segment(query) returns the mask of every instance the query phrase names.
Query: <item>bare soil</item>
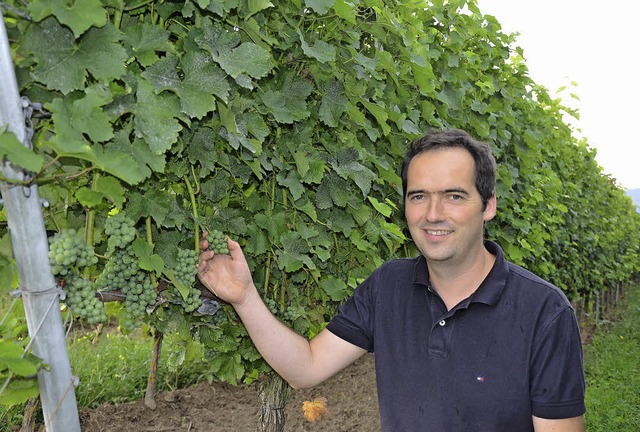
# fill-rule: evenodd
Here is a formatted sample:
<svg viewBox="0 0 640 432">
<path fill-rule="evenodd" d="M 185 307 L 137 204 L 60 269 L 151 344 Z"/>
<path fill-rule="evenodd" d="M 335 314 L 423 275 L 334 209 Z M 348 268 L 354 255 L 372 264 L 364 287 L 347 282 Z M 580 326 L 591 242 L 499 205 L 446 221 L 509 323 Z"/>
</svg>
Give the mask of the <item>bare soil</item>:
<svg viewBox="0 0 640 432">
<path fill-rule="evenodd" d="M 233 432 L 256 431 L 260 409 L 256 384 L 236 386 L 220 383 L 202 383 L 189 388 L 156 394 L 156 410 L 148 409 L 142 400 L 123 404 L 106 404 L 93 409 L 80 408 L 81 427 L 83 432 L 168 432 L 177 431 L 200 432 Z M 304 390 L 292 390 L 291 397 L 286 409 L 287 417 L 285 432 L 317 432 L 321 431 L 342 432 L 373 432 L 380 431 L 373 354 L 367 354 L 324 383 L 312 389 Z M 326 397 L 329 414 L 314 422 L 307 421 L 303 414 L 303 402 Z"/>
</svg>

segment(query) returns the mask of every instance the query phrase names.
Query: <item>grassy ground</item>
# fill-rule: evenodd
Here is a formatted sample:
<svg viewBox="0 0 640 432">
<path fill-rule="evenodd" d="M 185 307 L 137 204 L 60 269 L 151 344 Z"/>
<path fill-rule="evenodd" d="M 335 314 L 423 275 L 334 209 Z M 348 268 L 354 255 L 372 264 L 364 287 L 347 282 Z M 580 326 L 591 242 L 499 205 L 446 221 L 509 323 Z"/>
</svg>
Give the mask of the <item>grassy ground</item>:
<svg viewBox="0 0 640 432">
<path fill-rule="evenodd" d="M 585 364 L 587 383 L 587 432 L 640 432 L 640 285 L 630 291 L 622 308 L 616 312 L 617 319 L 598 328 L 589 345 L 585 346 Z M 76 399 L 79 407 L 94 407 L 105 402 L 125 402 L 144 398 L 153 339 L 140 333 L 125 336 L 117 332 L 103 332 L 98 339 L 86 333 L 72 337 L 69 346 L 69 355 L 73 373 L 79 377 L 81 385 L 76 388 Z M 164 342 L 159 371 L 158 391 L 188 386 L 204 379 L 208 374 L 199 346 L 189 342 L 169 337 Z M 13 427 L 22 424 L 23 406 L 8 409 L 0 406 L 0 432 L 11 431 Z M 183 353 L 185 346 L 187 355 L 177 359 L 173 353 Z M 4 315 L 3 304 L 0 298 L 0 317 Z"/>
<path fill-rule="evenodd" d="M 144 399 L 154 338 L 141 332 L 125 335 L 117 331 L 104 331 L 96 339 L 95 334 L 80 331 L 71 337 L 68 347 L 69 357 L 73 374 L 78 377 L 79 383 L 75 390 L 76 399 L 78 407 L 95 407 L 105 402 L 118 403 Z M 207 365 L 203 360 L 202 347 L 188 340 L 182 340 L 174 336 L 166 336 L 163 341 L 161 358 L 158 371 L 157 391 L 188 387 L 204 380 L 210 375 L 207 370 Z M 24 414 L 24 405 L 8 408 L 0 405 L 0 432 L 12 431 L 13 427 L 21 425 Z M 4 315 L 3 306 L 0 301 L 0 315 Z"/>
<path fill-rule="evenodd" d="M 587 432 L 640 432 L 640 288 L 636 287 L 629 295 L 620 314 L 621 319 L 598 329 L 590 344 L 585 347 L 585 365 L 587 384 Z"/>
</svg>

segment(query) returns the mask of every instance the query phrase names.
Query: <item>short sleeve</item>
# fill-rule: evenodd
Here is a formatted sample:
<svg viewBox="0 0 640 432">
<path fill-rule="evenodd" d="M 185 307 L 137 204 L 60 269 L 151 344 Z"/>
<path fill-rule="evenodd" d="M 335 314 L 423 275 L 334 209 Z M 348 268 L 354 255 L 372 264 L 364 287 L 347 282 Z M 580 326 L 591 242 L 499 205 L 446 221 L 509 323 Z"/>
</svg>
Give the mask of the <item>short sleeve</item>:
<svg viewBox="0 0 640 432">
<path fill-rule="evenodd" d="M 534 343 L 532 357 L 530 381 L 532 408 L 533 416 L 549 419 L 558 419 L 576 417 L 585 413 L 585 386 L 582 345 L 578 326 L 574 311 L 570 306 L 566 306 L 548 319 Z"/>
<path fill-rule="evenodd" d="M 375 289 L 376 271 L 369 278 L 356 288 L 353 295 L 344 304 L 339 307 L 337 315 L 333 317 L 327 326 L 329 331 L 344 340 L 368 351 L 373 352 L 374 346 L 373 327 L 375 311 Z"/>
</svg>

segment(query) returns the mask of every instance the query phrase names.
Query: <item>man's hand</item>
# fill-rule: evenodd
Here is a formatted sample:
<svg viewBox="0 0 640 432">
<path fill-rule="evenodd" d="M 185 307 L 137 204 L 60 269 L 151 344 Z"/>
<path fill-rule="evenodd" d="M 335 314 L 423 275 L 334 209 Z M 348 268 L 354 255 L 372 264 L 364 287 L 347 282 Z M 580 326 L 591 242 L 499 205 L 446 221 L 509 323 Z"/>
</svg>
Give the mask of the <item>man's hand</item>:
<svg viewBox="0 0 640 432">
<path fill-rule="evenodd" d="M 242 305 L 248 297 L 248 294 L 256 289 L 246 260 L 239 244 L 231 239 L 227 239 L 228 248 L 230 255 L 224 255 L 216 254 L 212 251 L 207 249 L 209 245 L 206 239 L 206 233 L 203 233 L 202 239 L 200 245 L 201 253 L 199 257 L 198 274 L 199 279 L 207 289 L 221 299 L 235 306 Z"/>
</svg>

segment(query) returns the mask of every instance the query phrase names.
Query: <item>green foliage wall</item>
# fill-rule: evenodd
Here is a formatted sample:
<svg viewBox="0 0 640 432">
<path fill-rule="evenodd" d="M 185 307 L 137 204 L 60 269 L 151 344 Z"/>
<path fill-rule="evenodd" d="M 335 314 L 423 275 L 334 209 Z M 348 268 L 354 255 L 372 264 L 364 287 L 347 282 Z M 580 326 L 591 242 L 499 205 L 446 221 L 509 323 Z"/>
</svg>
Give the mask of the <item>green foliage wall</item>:
<svg viewBox="0 0 640 432">
<path fill-rule="evenodd" d="M 574 299 L 617 281 L 626 281 L 638 271 L 640 221 L 631 203 L 612 180 L 602 175 L 586 142 L 577 142 L 562 115 L 576 115 L 530 79 L 522 53 L 494 18 L 481 14 L 474 1 L 220 0 L 177 1 L 101 0 L 80 1 L 32 0 L 25 11 L 31 19 L 6 12 L 22 92 L 52 114 L 37 121 L 34 142 L 41 160 L 29 159 L 42 193 L 52 204 L 46 211 L 46 226 L 53 231 L 64 227 L 83 228 L 98 251 L 104 242 L 103 223 L 110 210 L 123 210 L 143 227 L 161 263 L 154 268 L 159 277 L 175 259 L 175 246 L 196 247 L 199 230 L 217 228 L 240 240 L 251 262 L 256 282 L 274 309 L 300 332 L 311 336 L 317 333 L 355 286 L 386 258 L 416 253 L 405 235 L 398 170 L 407 142 L 431 128 L 458 127 L 491 144 L 499 163 L 499 216 L 488 225 L 488 236 L 498 240 L 510 258 L 558 284 Z M 217 353 L 218 375 L 232 383 L 264 367 L 228 308 L 229 321 L 217 325 L 162 309 L 155 314 L 152 324 L 164 329 L 189 329 Z M 14 153 L 12 161 L 20 164 L 27 156 Z"/>
</svg>

